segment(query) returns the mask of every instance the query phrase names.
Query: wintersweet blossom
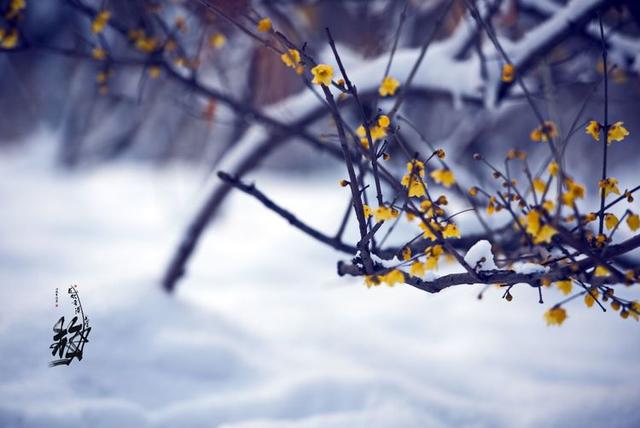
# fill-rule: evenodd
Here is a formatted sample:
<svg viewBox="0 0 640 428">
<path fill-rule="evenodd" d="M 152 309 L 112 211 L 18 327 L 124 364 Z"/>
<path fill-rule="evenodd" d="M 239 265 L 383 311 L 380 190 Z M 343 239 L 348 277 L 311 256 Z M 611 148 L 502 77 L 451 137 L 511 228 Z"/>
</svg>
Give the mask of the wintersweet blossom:
<svg viewBox="0 0 640 428">
<path fill-rule="evenodd" d="M 448 169 L 439 169 L 431 172 L 430 175 L 434 180 L 435 182 L 443 185 L 446 187 L 450 187 L 456 182 L 454 173 Z"/>
<path fill-rule="evenodd" d="M 550 121 L 545 121 L 544 123 L 533 130 L 530 134 L 530 139 L 534 141 L 538 141 L 547 142 L 549 138 L 554 139 L 559 135 L 558 132 L 557 127 L 554 122 Z"/>
<path fill-rule="evenodd" d="M 586 133 L 587 134 L 591 135 L 594 140 L 599 141 L 600 139 L 601 126 L 597 121 L 591 120 L 588 124 L 585 129 Z"/>
<path fill-rule="evenodd" d="M 571 292 L 573 287 L 572 284 L 572 280 L 568 279 L 567 280 L 563 280 L 559 281 L 556 282 L 556 286 L 561 290 L 564 295 L 569 295 Z"/>
<path fill-rule="evenodd" d="M 402 177 L 401 184 L 406 188 L 408 188 L 408 197 L 421 197 L 425 195 L 425 184 L 422 179 L 425 175 L 424 167 L 424 163 L 416 159 L 414 159 L 407 164 L 407 173 Z"/>
<path fill-rule="evenodd" d="M 599 188 L 603 190 L 604 192 L 604 196 L 607 197 L 610 193 L 614 193 L 615 194 L 620 195 L 620 191 L 617 185 L 618 185 L 618 180 L 612 177 L 609 177 L 604 180 L 600 180 L 599 183 Z"/>
<path fill-rule="evenodd" d="M 606 213 L 604 217 L 604 222 L 607 229 L 610 230 L 612 229 L 617 225 L 619 221 L 616 215 L 615 215 L 611 213 Z"/>
<path fill-rule="evenodd" d="M 623 126 L 623 122 L 619 121 L 609 127 L 608 131 L 607 142 L 610 143 L 614 141 L 623 141 L 625 137 L 629 135 L 629 131 Z"/>
<path fill-rule="evenodd" d="M 314 77 L 312 81 L 315 84 L 329 86 L 333 78 L 333 69 L 330 65 L 324 64 L 319 64 L 312 68 L 311 72 Z"/>
<path fill-rule="evenodd" d="M 501 80 L 504 82 L 509 83 L 513 81 L 515 76 L 515 66 L 512 64 L 508 63 L 503 65 L 502 68 Z"/>
<path fill-rule="evenodd" d="M 595 289 L 591 289 L 586 292 L 584 299 L 584 302 L 587 307 L 592 307 L 599 296 L 599 292 Z"/>
<path fill-rule="evenodd" d="M 640 228 L 640 216 L 637 214 L 632 213 L 628 216 L 626 221 L 628 226 L 630 230 L 634 232 Z"/>
<path fill-rule="evenodd" d="M 376 222 L 388 220 L 398 217 L 399 213 L 397 209 L 385 206 L 386 205 L 380 205 L 374 212 L 374 218 Z"/>
<path fill-rule="evenodd" d="M 271 19 L 267 17 L 260 19 L 257 25 L 257 30 L 260 32 L 264 32 L 262 33 L 269 32 L 272 28 L 272 24 Z"/>
<path fill-rule="evenodd" d="M 226 37 L 221 33 L 217 33 L 211 36 L 209 41 L 211 46 L 216 47 L 214 48 L 219 48 L 223 47 L 226 43 Z"/>
<path fill-rule="evenodd" d="M 383 80 L 378 90 L 379 94 L 384 97 L 387 96 L 393 96 L 400 85 L 399 81 L 394 78 L 390 76 L 386 76 Z"/>
<path fill-rule="evenodd" d="M 412 263 L 410 267 L 410 273 L 411 275 L 420 277 L 424 276 L 425 272 L 425 264 L 419 261 L 415 261 L 417 262 Z"/>
<path fill-rule="evenodd" d="M 95 60 L 99 61 L 103 61 L 106 59 L 107 55 L 106 50 L 101 47 L 95 47 L 92 51 L 92 56 Z"/>
<path fill-rule="evenodd" d="M 19 35 L 17 29 L 15 28 L 8 32 L 5 32 L 5 30 L 0 28 L 0 46 L 5 49 L 11 49 L 15 48 L 18 44 L 19 39 Z"/>
<path fill-rule="evenodd" d="M 393 287 L 396 283 L 403 283 L 405 278 L 404 279 L 404 274 L 401 270 L 394 269 L 390 271 L 387 274 L 380 276 L 381 281 L 385 282 L 389 287 Z"/>
<path fill-rule="evenodd" d="M 111 16 L 111 12 L 103 10 L 97 13 L 91 25 L 91 29 L 93 33 L 99 33 L 103 32 Z"/>
<path fill-rule="evenodd" d="M 289 49 L 287 52 L 283 53 L 280 57 L 281 60 L 287 67 L 294 68 L 300 63 L 301 57 L 299 51 L 295 49 Z"/>
<path fill-rule="evenodd" d="M 554 307 L 545 312 L 544 317 L 548 325 L 560 325 L 566 320 L 567 316 L 566 310 L 561 307 Z"/>
</svg>

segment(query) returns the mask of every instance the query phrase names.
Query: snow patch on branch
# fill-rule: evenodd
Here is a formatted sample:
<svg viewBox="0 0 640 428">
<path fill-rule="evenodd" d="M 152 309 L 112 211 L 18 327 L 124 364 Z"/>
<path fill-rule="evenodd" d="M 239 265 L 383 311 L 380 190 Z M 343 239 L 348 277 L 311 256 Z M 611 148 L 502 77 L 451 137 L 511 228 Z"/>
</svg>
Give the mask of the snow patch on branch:
<svg viewBox="0 0 640 428">
<path fill-rule="evenodd" d="M 480 240 L 472 246 L 464 257 L 464 261 L 472 268 L 478 271 L 496 270 L 498 269 L 495 264 L 490 242 L 486 240 Z"/>
<path fill-rule="evenodd" d="M 611 47 L 610 51 L 616 56 L 624 56 L 633 60 L 637 66 L 637 58 L 640 54 L 640 39 L 629 37 L 623 34 L 613 32 L 612 28 L 605 25 L 604 29 L 606 41 Z M 552 16 L 560 10 L 562 6 L 549 0 L 521 0 L 522 5 L 527 7 L 537 12 L 545 15 Z M 586 33 L 593 38 L 599 41 L 601 36 L 598 22 L 592 21 L 585 28 Z"/>
<path fill-rule="evenodd" d="M 512 270 L 517 273 L 526 275 L 547 273 L 549 271 L 549 267 L 540 265 L 535 263 L 527 262 L 517 262 L 512 266 Z"/>
</svg>

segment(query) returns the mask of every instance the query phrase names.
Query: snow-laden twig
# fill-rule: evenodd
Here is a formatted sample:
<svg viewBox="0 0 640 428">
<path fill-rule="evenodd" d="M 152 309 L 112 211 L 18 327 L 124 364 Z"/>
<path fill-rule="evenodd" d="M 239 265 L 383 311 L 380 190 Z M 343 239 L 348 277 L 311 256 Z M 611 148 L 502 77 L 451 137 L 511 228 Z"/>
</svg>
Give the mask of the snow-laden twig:
<svg viewBox="0 0 640 428">
<path fill-rule="evenodd" d="M 604 25 L 606 37 L 606 41 L 609 46 L 609 52 L 616 56 L 621 55 L 635 62 L 640 60 L 640 40 L 614 31 L 611 27 Z M 520 4 L 524 7 L 546 17 L 554 16 L 563 6 L 551 0 L 519 0 Z M 587 24 L 584 28 L 586 34 L 596 42 L 600 44 L 600 32 L 598 22 L 592 21 Z"/>
<path fill-rule="evenodd" d="M 598 263 L 589 257 L 576 262 L 575 266 L 559 265 L 548 270 L 544 269 L 519 269 L 523 272 L 507 269 L 501 269 L 482 271 L 481 282 L 469 273 L 457 273 L 445 275 L 431 280 L 425 280 L 409 275 L 405 275 L 405 283 L 430 293 L 436 293 L 453 286 L 469 284 L 491 284 L 512 285 L 522 283 L 529 284 L 534 287 L 540 287 L 544 282 L 548 283 L 565 279 L 571 275 L 576 275 L 575 271 L 582 272 L 578 276 L 584 282 L 594 286 L 619 283 L 615 276 L 593 277 L 585 272 L 595 266 Z M 636 236 L 618 244 L 609 247 L 608 256 L 615 257 L 623 255 L 640 247 L 640 236 Z M 338 275 L 346 275 L 361 276 L 362 272 L 358 266 L 339 261 L 338 266 Z M 486 253 L 485 248 L 481 248 L 481 253 Z"/>
<path fill-rule="evenodd" d="M 395 55 L 390 74 L 403 83 L 411 74 L 417 58 L 423 53 L 424 58 L 411 83 L 411 90 L 432 91 L 449 94 L 458 106 L 460 99 L 479 101 L 485 99 L 503 100 L 511 87 L 501 81 L 498 73 L 491 74 L 486 82 L 482 78 L 480 58 L 475 54 L 462 59 L 455 59 L 451 47 L 465 38 L 473 28 L 463 29 L 455 39 L 431 43 L 425 54 L 420 49 L 398 49 Z M 524 73 L 542 53 L 587 23 L 594 11 L 608 4 L 610 0 L 572 0 L 548 19 L 530 31 L 518 42 L 509 44 L 507 48 L 519 73 Z M 235 176 L 242 176 L 257 165 L 257 159 L 273 151 L 272 137 L 262 124 L 251 126 L 242 139 L 235 144 L 217 167 Z M 262 110 L 265 115 L 288 124 L 294 129 L 304 129 L 327 114 L 326 104 L 319 101 L 316 95 L 308 90 Z M 388 64 L 388 55 L 384 54 L 373 60 L 369 61 L 350 71 L 350 77 L 356 83 L 363 98 L 376 93 L 380 78 Z M 204 203 L 198 211 L 199 234 L 217 211 L 228 191 L 228 184 L 221 182 L 215 177 Z M 189 252 L 195 248 L 199 235 L 188 232 Z M 278 145 L 294 136 L 285 135 L 278 139 Z M 177 253 L 184 252 L 184 240 Z M 182 273 L 184 265 L 178 269 Z"/>
</svg>

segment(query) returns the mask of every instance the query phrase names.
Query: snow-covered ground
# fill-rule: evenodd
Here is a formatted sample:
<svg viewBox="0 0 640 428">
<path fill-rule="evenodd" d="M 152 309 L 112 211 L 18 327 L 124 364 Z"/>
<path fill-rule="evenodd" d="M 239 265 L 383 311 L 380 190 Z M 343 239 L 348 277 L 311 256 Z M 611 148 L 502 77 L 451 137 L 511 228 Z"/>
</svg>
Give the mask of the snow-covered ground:
<svg viewBox="0 0 640 428">
<path fill-rule="evenodd" d="M 39 148 L 13 154 L 3 153 L 0 162 L 0 350 L 0 427 L 348 427 L 640 427 L 640 375 L 638 323 L 576 303 L 568 306 L 569 318 L 561 328 L 545 326 L 536 291 L 517 286 L 511 304 L 499 298 L 499 290 L 489 290 L 482 301 L 477 300 L 478 287 L 456 287 L 433 296 L 407 286 L 367 289 L 360 280 L 335 276 L 336 253 L 303 236 L 246 195 L 235 194 L 205 239 L 176 295 L 168 296 L 158 287 L 158 278 L 202 187 L 202 172 L 177 167 L 160 171 L 124 163 L 87 172 L 65 173 L 49 168 Z M 323 181 L 262 174 L 257 181 L 271 196 L 322 229 L 333 230 L 344 207 L 337 171 Z M 82 361 L 49 369 L 52 324 L 58 319 L 53 299 L 56 287 L 62 291 L 75 282 L 93 329 Z M 549 303 L 562 297 L 548 293 Z"/>
</svg>

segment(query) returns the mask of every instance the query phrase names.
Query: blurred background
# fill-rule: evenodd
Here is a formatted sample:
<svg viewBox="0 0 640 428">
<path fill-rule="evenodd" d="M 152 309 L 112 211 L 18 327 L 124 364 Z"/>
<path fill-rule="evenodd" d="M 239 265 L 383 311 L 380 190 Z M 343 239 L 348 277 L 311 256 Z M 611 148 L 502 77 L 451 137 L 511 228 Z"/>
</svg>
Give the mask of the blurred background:
<svg viewBox="0 0 640 428">
<path fill-rule="evenodd" d="M 185 427 L 529 427 L 640 426 L 637 352 L 640 346 L 636 323 L 575 301 L 562 328 L 546 327 L 542 313 L 564 296 L 552 290 L 540 306 L 537 291 L 525 285 L 512 289 L 513 302 L 501 299 L 502 291 L 491 288 L 478 300 L 479 286 L 455 287 L 433 296 L 407 286 L 367 289 L 360 279 L 337 277 L 336 262 L 347 257 L 306 237 L 250 197 L 233 192 L 222 200 L 173 295 L 161 288 L 162 275 L 188 224 L 207 198 L 221 187 L 215 171 L 241 172 L 269 196 L 316 228 L 333 234 L 349 201 L 337 182 L 345 176 L 344 166 L 327 151 L 293 135 L 275 144 L 278 133 L 256 119 L 256 112 L 307 130 L 330 148 L 338 144 L 328 113 L 300 76 L 283 65 L 278 55 L 245 32 L 264 37 L 254 26 L 265 15 L 289 40 L 319 61 L 335 65 L 323 30 L 329 26 L 347 68 L 370 111 L 389 111 L 396 98 L 379 98 L 376 91 L 397 38 L 397 50 L 389 72 L 403 84 L 425 41 L 434 37 L 401 110 L 401 130 L 418 151 L 427 149 L 412 125 L 434 146 L 444 148 L 462 186 L 494 186 L 489 172 L 471 161 L 475 151 L 498 163 L 511 148 L 526 150 L 533 169 L 544 167 L 549 149 L 528 137 L 538 123 L 522 93 L 515 86 L 503 94 L 500 79 L 501 59 L 486 36 L 481 35 L 462 0 L 358 1 L 28 0 L 15 16 L 10 13 L 20 2 L 0 0 L 2 36 L 0 40 L 0 297 L 4 305 L 0 313 L 0 427 L 114 426 Z M 589 187 L 587 204 L 595 206 L 602 150 L 583 130 L 588 119 L 602 120 L 604 100 L 602 50 L 596 11 L 603 15 L 609 65 L 609 117 L 623 122 L 632 135 L 609 151 L 611 169 L 625 189 L 636 185 L 638 110 L 640 106 L 640 11 L 635 1 L 477 0 L 477 4 L 522 73 L 538 108 L 556 123 L 566 147 L 567 171 Z M 56 288 L 63 294 L 76 283 L 92 328 L 82 361 L 50 369 L 52 329 L 62 310 L 54 305 Z M 146 52 L 137 48 L 126 32 L 143 28 L 148 36 L 177 42 L 176 51 Z M 96 35 L 91 26 L 100 10 L 110 10 L 109 27 Z M 354 128 L 359 124 L 357 108 L 345 101 L 341 111 Z M 463 236 L 479 230 L 473 218 L 459 216 Z M 390 164 L 400 175 L 406 160 L 392 146 Z M 6 43 L 13 28 L 19 36 L 15 46 Z M 107 51 L 107 60 L 95 59 L 96 47 Z M 463 198 L 452 198 L 451 205 L 467 209 Z M 241 167 L 253 154 L 260 159 L 248 168 Z M 358 232 L 351 226 L 345 236 L 354 241 Z M 457 269 L 443 265 L 440 274 Z"/>
</svg>

